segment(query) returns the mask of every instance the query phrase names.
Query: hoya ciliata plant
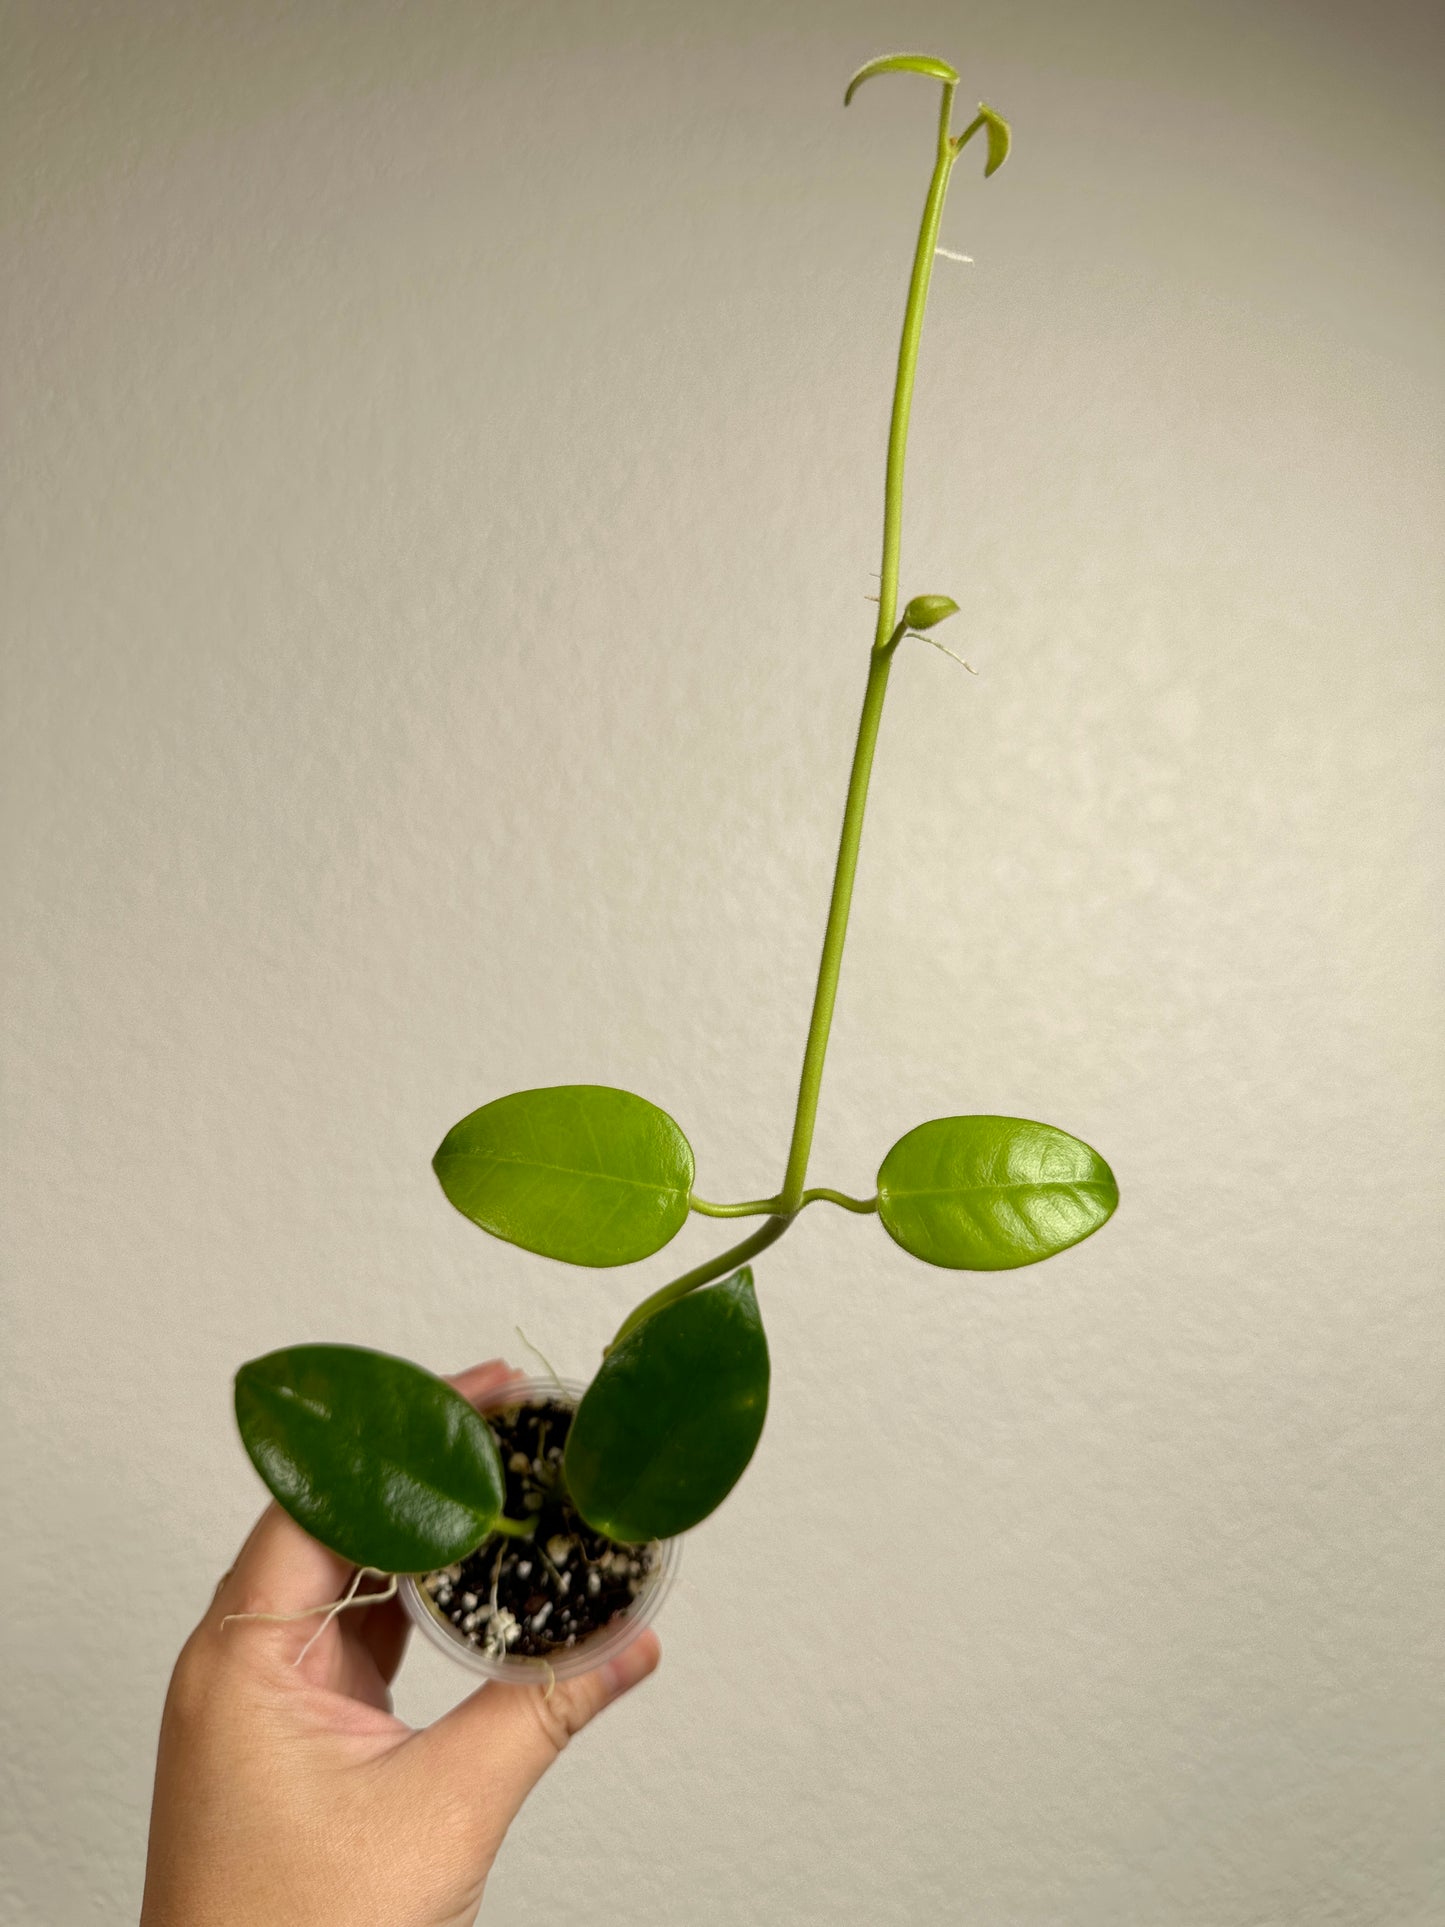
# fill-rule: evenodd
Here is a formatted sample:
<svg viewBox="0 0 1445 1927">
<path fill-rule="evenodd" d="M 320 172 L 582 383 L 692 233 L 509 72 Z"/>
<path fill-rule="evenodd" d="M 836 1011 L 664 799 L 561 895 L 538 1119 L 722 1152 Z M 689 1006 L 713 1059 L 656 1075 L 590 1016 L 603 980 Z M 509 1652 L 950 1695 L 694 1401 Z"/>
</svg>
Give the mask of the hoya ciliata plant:
<svg viewBox="0 0 1445 1927">
<path fill-rule="evenodd" d="M 883 1154 L 872 1197 L 808 1184 L 809 1162 L 880 718 L 899 645 L 958 612 L 947 594 L 917 593 L 898 611 L 904 463 L 916 362 L 947 187 L 959 154 L 977 134 L 985 136 L 985 177 L 999 169 L 1009 150 L 1008 124 L 985 105 L 957 136 L 950 131 L 958 74 L 934 57 L 900 54 L 874 59 L 851 78 L 844 105 L 867 78 L 903 70 L 942 84 L 936 155 L 917 242 L 902 328 L 887 449 L 881 591 L 786 1168 L 773 1196 L 734 1203 L 708 1202 L 694 1191 L 694 1154 L 680 1126 L 655 1104 L 624 1090 L 581 1083 L 496 1096 L 454 1125 L 433 1162 L 446 1198 L 483 1231 L 527 1250 L 583 1267 L 637 1263 L 665 1247 L 690 1216 L 762 1220 L 748 1235 L 643 1299 L 623 1322 L 579 1402 L 563 1399 L 549 1448 L 543 1417 L 526 1436 L 498 1434 L 458 1391 L 422 1367 L 360 1347 L 312 1344 L 274 1352 L 243 1366 L 236 1379 L 236 1413 L 245 1448 L 277 1500 L 307 1531 L 358 1569 L 384 1575 L 429 1575 L 428 1592 L 470 1603 L 467 1630 L 492 1613 L 489 1651 L 505 1658 L 520 1628 L 497 1604 L 504 1556 L 525 1575 L 545 1565 L 565 1594 L 560 1565 L 575 1545 L 587 1570 L 577 1592 L 601 1593 L 612 1571 L 646 1574 L 652 1563 L 607 1548 L 644 1548 L 690 1529 L 721 1504 L 749 1462 L 763 1428 L 769 1393 L 769 1356 L 751 1266 L 816 1201 L 871 1217 L 909 1254 L 937 1268 L 991 1271 L 1036 1264 L 1087 1238 L 1113 1214 L 1119 1194 L 1108 1164 L 1088 1145 L 1049 1124 L 995 1115 L 950 1116 L 919 1123 Z M 468 1587 L 473 1570 L 492 1577 L 489 1603 Z M 544 1628 L 529 1650 L 552 1650 Z"/>
</svg>

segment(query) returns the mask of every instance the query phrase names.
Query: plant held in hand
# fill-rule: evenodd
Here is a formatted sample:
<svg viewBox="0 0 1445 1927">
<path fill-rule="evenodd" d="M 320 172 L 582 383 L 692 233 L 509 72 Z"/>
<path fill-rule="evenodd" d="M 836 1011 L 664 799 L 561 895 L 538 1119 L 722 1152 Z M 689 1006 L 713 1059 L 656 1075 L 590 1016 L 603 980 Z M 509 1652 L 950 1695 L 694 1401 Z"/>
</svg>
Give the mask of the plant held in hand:
<svg viewBox="0 0 1445 1927">
<path fill-rule="evenodd" d="M 958 610 L 946 594 L 916 594 L 898 611 L 904 463 L 917 355 L 947 186 L 963 147 L 982 133 L 990 176 L 1008 155 L 1009 127 L 987 106 L 956 136 L 950 130 L 958 74 L 932 57 L 898 54 L 870 61 L 849 82 L 845 106 L 865 80 L 890 71 L 922 74 L 942 83 L 936 154 L 914 257 L 900 342 L 887 455 L 878 611 L 786 1167 L 772 1197 L 716 1204 L 695 1195 L 693 1150 L 673 1118 L 641 1096 L 587 1083 L 519 1092 L 486 1102 L 447 1132 L 433 1165 L 451 1204 L 491 1235 L 552 1258 L 595 1268 L 634 1263 L 662 1249 L 691 1215 L 762 1220 L 748 1235 L 650 1295 L 627 1316 L 579 1403 L 553 1415 L 566 1447 L 543 1443 L 544 1418 L 504 1462 L 495 1431 L 457 1391 L 416 1365 L 360 1348 L 316 1344 L 274 1352 L 243 1367 L 236 1379 L 236 1414 L 247 1451 L 278 1501 L 316 1538 L 356 1566 L 390 1574 L 431 1574 L 429 1592 L 472 1602 L 471 1619 L 493 1618 L 492 1650 L 505 1656 L 515 1620 L 496 1600 L 505 1559 L 525 1575 L 545 1563 L 564 1594 L 568 1584 L 546 1553 L 590 1535 L 585 1582 L 596 1593 L 614 1564 L 599 1540 L 634 1548 L 687 1531 L 720 1505 L 749 1462 L 765 1423 L 770 1362 L 750 1265 L 815 1201 L 878 1217 L 889 1236 L 917 1259 L 948 1269 L 997 1270 L 1035 1264 L 1090 1236 L 1113 1214 L 1119 1194 L 1108 1164 L 1084 1142 L 1044 1123 L 993 1115 L 934 1118 L 909 1131 L 882 1157 L 872 1198 L 806 1182 L 878 731 L 890 674 L 902 641 L 929 633 Z M 463 1562 L 485 1552 L 491 1575 L 491 1602 L 468 1590 Z M 542 1518 L 568 1527 L 546 1541 Z"/>
</svg>

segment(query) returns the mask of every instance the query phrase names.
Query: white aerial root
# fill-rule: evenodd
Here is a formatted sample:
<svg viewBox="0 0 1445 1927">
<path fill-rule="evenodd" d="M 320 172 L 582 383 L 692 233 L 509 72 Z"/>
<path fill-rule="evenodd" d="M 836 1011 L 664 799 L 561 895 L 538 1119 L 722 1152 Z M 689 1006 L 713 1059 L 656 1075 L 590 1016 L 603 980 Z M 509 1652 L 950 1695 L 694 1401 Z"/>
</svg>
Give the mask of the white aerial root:
<svg viewBox="0 0 1445 1927">
<path fill-rule="evenodd" d="M 290 1623 L 324 1614 L 322 1622 L 291 1663 L 298 1666 L 339 1613 L 353 1607 L 368 1607 L 395 1597 L 398 1587 L 397 1574 L 388 1575 L 368 1566 L 357 1569 L 345 1594 L 339 1600 L 287 1613 L 246 1612 L 225 1615 L 221 1622 L 223 1628 L 233 1622 L 248 1621 L 271 1623 Z M 388 1581 L 383 1589 L 375 1593 L 359 1594 L 360 1583 L 369 1572 Z"/>
<path fill-rule="evenodd" d="M 978 672 L 960 656 L 937 638 L 916 630 L 909 630 L 908 635 L 915 639 L 928 643 L 965 668 L 971 674 L 977 676 Z"/>
<path fill-rule="evenodd" d="M 483 1650 L 494 1659 L 505 1659 L 507 1655 L 506 1626 L 503 1622 L 503 1611 L 500 1607 L 498 1593 L 500 1572 L 506 1550 L 505 1539 L 498 1550 L 491 1576 L 487 1633 L 483 1643 Z"/>
<path fill-rule="evenodd" d="M 527 1336 L 519 1324 L 514 1329 L 519 1339 L 541 1362 L 564 1398 L 569 1396 L 559 1374 L 546 1356 Z"/>
<path fill-rule="evenodd" d="M 974 264 L 974 258 L 965 254 L 957 252 L 941 246 L 935 246 L 935 253 L 951 260 L 967 264 Z"/>
</svg>

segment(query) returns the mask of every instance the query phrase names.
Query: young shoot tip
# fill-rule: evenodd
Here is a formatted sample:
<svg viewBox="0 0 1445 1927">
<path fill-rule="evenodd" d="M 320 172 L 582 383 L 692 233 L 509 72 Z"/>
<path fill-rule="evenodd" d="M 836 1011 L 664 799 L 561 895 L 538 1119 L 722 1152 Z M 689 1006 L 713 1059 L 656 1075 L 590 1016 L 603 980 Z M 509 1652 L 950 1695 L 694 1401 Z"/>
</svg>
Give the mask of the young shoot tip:
<svg viewBox="0 0 1445 1927">
<path fill-rule="evenodd" d="M 868 79 L 887 72 L 912 72 L 939 80 L 950 90 L 959 83 L 959 74 L 949 64 L 933 56 L 905 53 L 895 53 L 877 57 L 861 66 L 850 79 L 845 92 L 844 105 L 849 105 L 858 88 Z"/>
</svg>

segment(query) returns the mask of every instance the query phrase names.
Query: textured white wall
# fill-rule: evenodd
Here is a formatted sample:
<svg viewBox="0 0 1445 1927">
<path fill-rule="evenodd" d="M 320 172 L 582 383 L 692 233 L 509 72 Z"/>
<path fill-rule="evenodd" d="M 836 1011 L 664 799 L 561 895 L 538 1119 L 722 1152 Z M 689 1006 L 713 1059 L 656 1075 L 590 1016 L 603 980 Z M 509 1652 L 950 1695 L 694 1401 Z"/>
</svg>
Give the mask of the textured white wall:
<svg viewBox="0 0 1445 1927">
<path fill-rule="evenodd" d="M 517 1320 L 563 1369 L 583 1373 L 632 1299 L 727 1235 L 700 1223 L 637 1274 L 579 1275 L 488 1242 L 445 1206 L 427 1164 L 458 1115 L 511 1087 L 579 1078 L 638 1088 L 692 1135 L 707 1195 L 757 1195 L 779 1177 L 871 617 L 886 409 L 908 257 L 930 159 L 933 89 L 882 81 L 840 110 L 848 71 L 890 45 L 936 50 L 1017 123 L 1016 157 L 989 185 L 960 168 L 943 239 L 977 265 L 940 264 L 918 386 L 904 590 L 951 590 L 976 680 L 922 646 L 900 662 L 886 719 L 813 1177 L 858 1189 L 907 1126 L 957 1108 L 1046 1116 L 1105 1150 L 1125 1197 L 1106 1233 L 1044 1269 L 990 1279 L 917 1268 L 873 1225 L 818 1208 L 759 1269 L 776 1383 L 765 1444 L 739 1492 L 692 1541 L 658 1679 L 583 1740 L 526 1812 L 493 1883 L 490 1919 L 988 1927 L 1410 1927 L 1440 1918 L 1441 1315 L 1431 1263 L 1441 1154 L 1427 751 L 1440 714 L 1438 32 L 1424 9 L 1198 0 L 485 5 L 471 0 L 35 0 L 7 7 L 6 1114 L 8 1413 L 4 1920 L 88 1927 L 135 1911 L 155 1721 L 170 1660 L 260 1499 L 228 1416 L 234 1365 L 278 1343 L 331 1336 L 397 1349 L 444 1369 L 510 1349 Z M 464 1682 L 425 1653 L 403 1675 L 402 1711 L 427 1718 Z"/>
</svg>

